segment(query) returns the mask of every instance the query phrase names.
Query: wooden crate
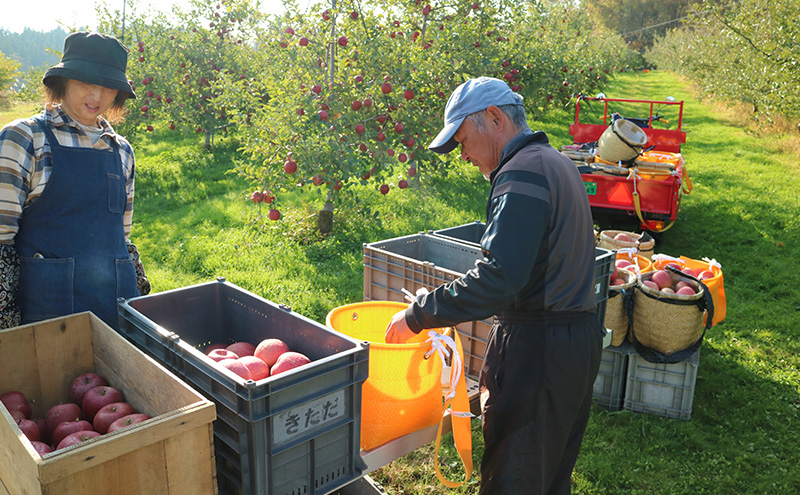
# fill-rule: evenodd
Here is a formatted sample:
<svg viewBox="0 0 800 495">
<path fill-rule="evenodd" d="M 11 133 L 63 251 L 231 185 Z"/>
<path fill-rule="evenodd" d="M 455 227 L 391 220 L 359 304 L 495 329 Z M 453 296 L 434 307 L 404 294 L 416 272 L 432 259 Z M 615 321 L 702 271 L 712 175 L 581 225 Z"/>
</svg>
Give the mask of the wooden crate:
<svg viewBox="0 0 800 495">
<path fill-rule="evenodd" d="M 178 495 L 217 494 L 212 423 L 216 417 L 215 405 L 136 348 L 95 316 L 87 312 L 0 331 L 0 393 L 18 389 L 30 400 L 34 417 L 43 417 L 49 407 L 68 400 L 68 390 L 73 379 L 83 373 L 93 371 L 106 377 L 111 385 L 121 390 L 126 400 L 139 411 L 152 416 L 152 420 L 40 457 L 4 408 L 0 408 L 0 495 L 36 494 L 47 495 L 74 495 L 90 493 L 109 495 L 140 495 L 145 494 Z"/>
</svg>

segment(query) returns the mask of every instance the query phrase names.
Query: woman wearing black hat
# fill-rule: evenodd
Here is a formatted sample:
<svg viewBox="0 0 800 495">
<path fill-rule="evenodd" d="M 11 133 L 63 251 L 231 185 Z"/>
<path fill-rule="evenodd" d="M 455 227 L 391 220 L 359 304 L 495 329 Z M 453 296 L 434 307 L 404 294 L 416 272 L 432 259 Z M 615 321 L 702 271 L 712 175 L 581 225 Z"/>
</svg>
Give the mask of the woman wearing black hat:
<svg viewBox="0 0 800 495">
<path fill-rule="evenodd" d="M 125 74 L 128 50 L 115 38 L 101 34 L 77 32 L 66 38 L 61 62 L 48 70 L 43 79 L 47 100 L 44 111 L 33 117 L 12 122 L 0 130 L 0 329 L 88 310 L 93 312 L 113 328 L 118 328 L 117 297 L 130 298 L 150 291 L 135 246 L 128 241 L 132 222 L 135 159 L 131 145 L 113 130 L 104 115 L 120 114 L 126 100 L 136 96 Z"/>
</svg>

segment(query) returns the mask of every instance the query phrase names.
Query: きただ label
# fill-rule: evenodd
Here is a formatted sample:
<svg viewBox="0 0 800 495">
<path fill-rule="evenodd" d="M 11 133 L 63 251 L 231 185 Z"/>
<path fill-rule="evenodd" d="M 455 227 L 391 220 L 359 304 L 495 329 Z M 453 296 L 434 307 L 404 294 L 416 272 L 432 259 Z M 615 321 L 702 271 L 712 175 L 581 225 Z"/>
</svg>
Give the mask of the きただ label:
<svg viewBox="0 0 800 495">
<path fill-rule="evenodd" d="M 308 432 L 339 421 L 347 415 L 346 396 L 345 390 L 339 390 L 325 396 L 312 400 L 301 405 L 275 415 L 273 419 L 273 430 L 275 443 L 279 444 L 291 440 Z"/>
</svg>

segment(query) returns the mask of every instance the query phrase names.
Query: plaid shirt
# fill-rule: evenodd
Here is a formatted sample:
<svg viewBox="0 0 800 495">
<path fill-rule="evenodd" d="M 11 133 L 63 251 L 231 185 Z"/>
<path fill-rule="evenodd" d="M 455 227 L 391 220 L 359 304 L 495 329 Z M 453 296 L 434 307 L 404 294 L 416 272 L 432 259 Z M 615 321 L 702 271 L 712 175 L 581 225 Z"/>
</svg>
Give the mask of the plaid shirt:
<svg viewBox="0 0 800 495">
<path fill-rule="evenodd" d="M 50 148 L 43 131 L 33 122 L 33 118 L 17 120 L 3 127 L 0 133 L 0 244 L 13 244 L 23 210 L 35 201 L 44 192 L 53 167 Z M 129 238 L 132 222 L 133 208 L 135 159 L 131 145 L 122 137 L 116 134 L 109 123 L 104 118 L 99 118 L 99 122 L 104 131 L 100 139 L 93 146 L 90 138 L 73 119 L 68 116 L 59 106 L 49 104 L 41 114 L 42 118 L 50 127 L 59 144 L 63 146 L 101 149 L 110 149 L 112 140 L 118 142 L 123 172 L 127 179 L 126 184 L 127 202 L 123 218 L 125 237 Z"/>
</svg>

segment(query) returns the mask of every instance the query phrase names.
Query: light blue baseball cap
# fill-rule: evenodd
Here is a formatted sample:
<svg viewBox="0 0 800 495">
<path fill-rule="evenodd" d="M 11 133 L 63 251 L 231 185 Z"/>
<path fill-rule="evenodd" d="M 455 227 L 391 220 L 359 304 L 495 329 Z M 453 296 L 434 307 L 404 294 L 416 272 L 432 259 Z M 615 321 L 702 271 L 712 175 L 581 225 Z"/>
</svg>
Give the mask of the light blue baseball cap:
<svg viewBox="0 0 800 495">
<path fill-rule="evenodd" d="M 490 105 L 498 106 L 512 104 L 521 104 L 506 82 L 496 78 L 488 77 L 479 77 L 474 79 L 470 79 L 457 87 L 448 100 L 445 110 L 444 121 L 444 127 L 427 148 L 437 153 L 449 153 L 459 144 L 452 138 L 467 116 L 486 109 Z"/>
</svg>

